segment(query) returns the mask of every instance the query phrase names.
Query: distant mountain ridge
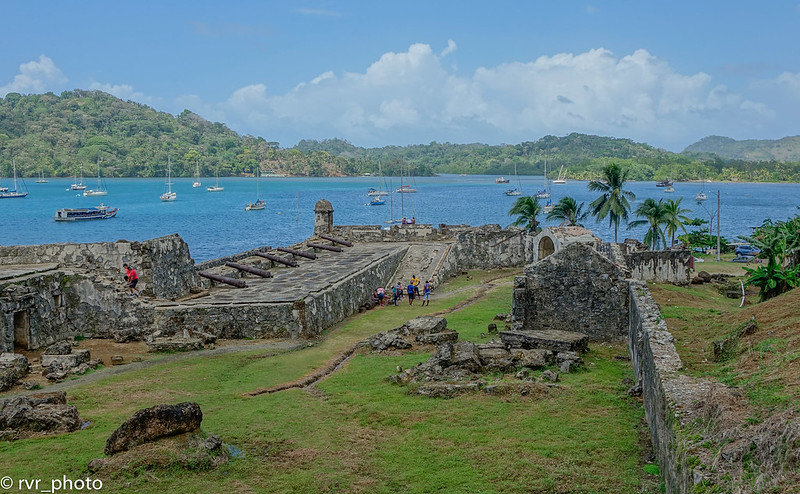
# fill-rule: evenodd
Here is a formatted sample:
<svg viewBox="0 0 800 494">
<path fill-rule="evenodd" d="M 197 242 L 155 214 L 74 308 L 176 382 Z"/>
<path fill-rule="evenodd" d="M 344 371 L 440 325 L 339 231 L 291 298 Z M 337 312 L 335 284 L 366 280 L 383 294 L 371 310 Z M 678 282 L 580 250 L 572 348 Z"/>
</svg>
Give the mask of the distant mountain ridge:
<svg viewBox="0 0 800 494">
<path fill-rule="evenodd" d="M 724 158 L 749 161 L 775 161 L 796 162 L 800 161 L 800 136 L 785 137 L 777 140 L 757 140 L 753 139 L 743 140 L 736 140 L 728 137 L 716 136 L 708 136 L 685 148 L 683 152 L 687 154 L 705 153 L 714 154 Z"/>
</svg>

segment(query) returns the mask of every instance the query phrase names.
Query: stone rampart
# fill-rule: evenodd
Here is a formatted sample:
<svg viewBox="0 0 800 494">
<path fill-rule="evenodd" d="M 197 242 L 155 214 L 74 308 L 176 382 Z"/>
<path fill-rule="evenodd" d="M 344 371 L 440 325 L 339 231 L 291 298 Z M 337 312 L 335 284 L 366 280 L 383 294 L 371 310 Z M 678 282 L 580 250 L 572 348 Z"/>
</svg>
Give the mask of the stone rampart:
<svg viewBox="0 0 800 494">
<path fill-rule="evenodd" d="M 132 242 L 121 240 L 114 242 L 88 243 L 66 243 L 25 246 L 0 246 L 0 265 L 10 265 L 56 263 L 62 268 L 68 268 L 120 280 L 124 274 L 123 264 L 128 263 L 136 269 L 140 279 L 140 285 L 147 294 L 160 298 L 176 298 L 188 294 L 191 287 L 198 285 L 198 278 L 187 244 L 176 234 L 140 242 Z"/>
<path fill-rule="evenodd" d="M 472 269 L 491 269 L 522 266 L 525 256 L 525 231 L 518 228 L 511 228 L 501 229 L 499 225 L 485 225 L 468 229 L 450 230 L 453 234 L 457 231 L 455 238 L 438 269 L 437 278 L 440 282 L 458 274 L 460 271 Z"/>
<path fill-rule="evenodd" d="M 643 281 L 663 282 L 681 285 L 689 284 L 691 277 L 691 261 L 692 255 L 689 250 L 668 250 L 664 251 L 641 251 L 624 254 L 625 263 L 631 272 L 631 278 Z"/>
<path fill-rule="evenodd" d="M 452 225 L 440 224 L 438 229 L 431 224 L 403 224 L 384 227 L 377 225 L 337 225 L 333 227 L 333 236 L 356 242 L 370 243 L 375 242 L 411 242 L 455 240 L 458 234 L 486 227 L 474 227 L 467 225 Z M 492 227 L 501 228 L 497 225 L 486 225 Z"/>
<path fill-rule="evenodd" d="M 675 348 L 672 337 L 645 283 L 641 282 L 630 282 L 630 302 L 628 339 L 635 375 L 642 390 L 646 419 L 650 429 L 652 444 L 660 469 L 665 481 L 666 492 L 692 492 L 693 480 L 684 449 L 680 445 L 682 440 L 678 434 L 680 422 L 678 411 L 685 402 L 680 393 L 688 387 L 685 381 L 692 379 L 677 373 L 682 369 L 682 362 Z"/>
</svg>

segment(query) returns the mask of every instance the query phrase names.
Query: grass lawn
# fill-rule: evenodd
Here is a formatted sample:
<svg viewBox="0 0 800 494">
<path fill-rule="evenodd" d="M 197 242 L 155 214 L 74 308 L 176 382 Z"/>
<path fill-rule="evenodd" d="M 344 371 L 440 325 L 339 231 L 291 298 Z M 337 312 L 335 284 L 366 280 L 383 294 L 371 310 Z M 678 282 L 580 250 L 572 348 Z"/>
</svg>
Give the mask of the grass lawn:
<svg viewBox="0 0 800 494">
<path fill-rule="evenodd" d="M 103 479 L 106 492 L 435 492 L 470 492 L 613 493 L 657 492 L 655 481 L 641 470 L 649 447 L 642 443 L 642 406 L 626 395 L 622 379 L 632 376 L 629 364 L 613 358 L 627 352 L 626 345 L 592 345 L 583 371 L 561 376 L 560 386 L 540 396 L 463 395 L 446 401 L 407 394 L 406 389 L 384 379 L 400 366 L 405 368 L 428 359 L 425 353 L 358 354 L 328 378 L 309 389 L 295 389 L 256 396 L 244 396 L 246 392 L 292 381 L 318 368 L 364 337 L 396 327 L 414 316 L 460 305 L 461 309 L 445 315 L 449 327 L 460 332 L 461 338 L 478 342 L 496 313 L 510 312 L 512 272 L 470 273 L 438 288 L 429 307 L 383 307 L 353 317 L 327 333 L 311 347 L 275 355 L 251 351 L 170 362 L 130 372 L 71 389 L 67 398 L 92 425 L 84 430 L 56 437 L 0 443 L 2 474 L 17 478 L 85 478 L 88 461 L 102 456 L 106 437 L 137 409 L 163 403 L 198 401 L 204 413 L 203 430 L 242 450 L 245 455 L 214 471 L 187 471 L 176 467 L 134 470 Z"/>
</svg>

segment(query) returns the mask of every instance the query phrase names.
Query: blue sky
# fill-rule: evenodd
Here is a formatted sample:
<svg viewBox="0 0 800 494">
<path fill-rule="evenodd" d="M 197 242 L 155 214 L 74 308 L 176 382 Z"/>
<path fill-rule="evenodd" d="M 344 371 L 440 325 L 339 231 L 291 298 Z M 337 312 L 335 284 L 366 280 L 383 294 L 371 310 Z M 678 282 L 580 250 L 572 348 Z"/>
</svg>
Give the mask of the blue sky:
<svg viewBox="0 0 800 494">
<path fill-rule="evenodd" d="M 4 0 L 0 5 L 0 97 L 12 91 L 24 94 L 95 88 L 175 114 L 187 108 L 210 120 L 222 122 L 240 133 L 261 136 L 289 148 L 301 139 L 342 138 L 363 147 L 441 142 L 515 143 L 574 132 L 628 138 L 677 152 L 706 135 L 723 135 L 737 139 L 773 139 L 800 134 L 800 1 L 659 1 L 402 1 L 140 1 L 132 2 Z"/>
</svg>

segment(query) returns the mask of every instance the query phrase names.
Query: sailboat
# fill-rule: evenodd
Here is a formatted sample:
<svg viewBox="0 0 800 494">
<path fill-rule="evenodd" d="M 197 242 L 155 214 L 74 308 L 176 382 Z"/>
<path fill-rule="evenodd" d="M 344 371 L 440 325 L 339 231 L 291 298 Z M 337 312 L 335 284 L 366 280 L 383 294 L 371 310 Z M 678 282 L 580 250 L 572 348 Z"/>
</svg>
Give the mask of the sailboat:
<svg viewBox="0 0 800 494">
<path fill-rule="evenodd" d="M 219 180 L 218 169 L 217 167 L 216 174 L 216 184 L 211 186 L 207 186 L 207 191 L 212 192 L 218 192 L 224 190 L 224 187 L 220 187 L 219 184 Z"/>
<path fill-rule="evenodd" d="M 245 208 L 246 211 L 257 210 L 264 210 L 266 205 L 265 201 L 259 198 L 259 184 L 260 170 L 260 166 L 257 166 L 256 171 L 256 182 L 257 188 L 256 201 L 247 205 Z"/>
<path fill-rule="evenodd" d="M 83 181 L 82 166 L 81 164 L 80 169 L 80 181 L 76 180 L 75 181 L 70 187 L 71 190 L 75 191 L 80 190 L 80 191 L 84 190 L 88 187 L 87 186 L 83 184 L 82 179 Z"/>
<path fill-rule="evenodd" d="M 565 184 L 567 183 L 566 176 L 566 172 L 563 171 L 563 165 L 562 165 L 559 171 L 559 173 L 557 179 L 553 180 L 552 183 L 555 184 Z"/>
<path fill-rule="evenodd" d="M 13 183 L 14 181 L 13 189 L 3 188 L 4 190 L 0 191 L 0 199 L 9 198 L 23 198 L 28 195 L 28 191 L 22 191 L 18 190 L 17 178 L 16 171 L 16 167 L 14 159 L 12 157 L 13 175 Z"/>
<path fill-rule="evenodd" d="M 695 200 L 699 203 L 708 199 L 707 195 L 704 192 L 704 186 L 705 180 L 701 178 L 701 191 L 695 196 Z"/>
<path fill-rule="evenodd" d="M 373 188 L 369 188 L 367 195 L 373 197 L 377 197 L 384 196 L 389 194 L 389 192 L 382 190 L 382 184 L 383 178 L 381 164 L 379 161 L 378 165 L 379 171 L 378 175 L 379 175 L 378 189 Z"/>
<path fill-rule="evenodd" d="M 171 159 L 172 158 L 168 157 L 168 163 L 167 178 L 165 186 L 166 186 L 167 190 L 160 196 L 160 200 L 164 202 L 170 202 L 175 200 L 177 196 L 177 193 L 171 190 Z"/>
<path fill-rule="evenodd" d="M 103 185 L 100 173 L 100 159 L 98 159 L 97 185 L 97 189 L 87 189 L 83 191 L 83 196 L 104 196 L 108 194 L 107 190 Z"/>
<path fill-rule="evenodd" d="M 411 187 L 411 185 L 402 185 L 403 177 L 403 169 L 402 164 L 401 162 L 400 171 L 400 178 L 401 184 L 399 188 L 395 190 L 395 192 L 400 193 L 416 193 L 417 191 L 416 187 Z"/>
<path fill-rule="evenodd" d="M 38 179 L 34 182 L 39 183 L 48 183 L 48 181 L 44 176 L 43 171 L 43 167 L 40 171 L 40 175 Z"/>
<path fill-rule="evenodd" d="M 198 188 L 202 185 L 200 181 L 199 172 L 199 163 L 200 162 L 196 161 L 196 166 L 194 183 L 193 181 L 192 186 L 194 188 Z"/>
<path fill-rule="evenodd" d="M 537 191 L 536 197 L 542 199 L 549 199 L 551 196 L 550 183 L 547 177 L 547 161 L 545 157 L 544 166 L 544 172 L 543 176 L 544 184 L 544 189 Z"/>
<path fill-rule="evenodd" d="M 522 194 L 519 179 L 517 173 L 517 165 L 515 161 L 515 177 L 517 184 L 516 188 L 509 189 L 504 192 L 506 196 L 519 196 Z"/>
</svg>

